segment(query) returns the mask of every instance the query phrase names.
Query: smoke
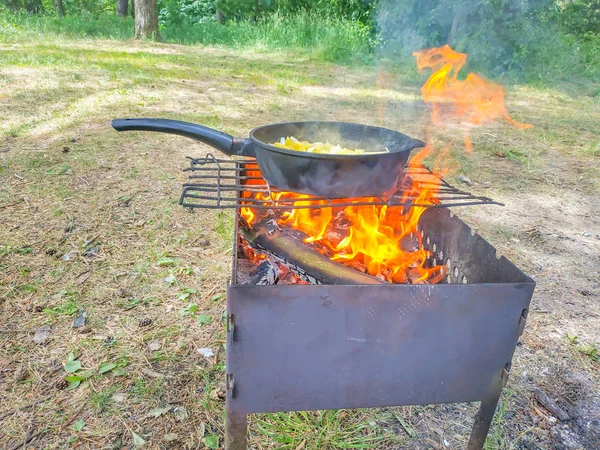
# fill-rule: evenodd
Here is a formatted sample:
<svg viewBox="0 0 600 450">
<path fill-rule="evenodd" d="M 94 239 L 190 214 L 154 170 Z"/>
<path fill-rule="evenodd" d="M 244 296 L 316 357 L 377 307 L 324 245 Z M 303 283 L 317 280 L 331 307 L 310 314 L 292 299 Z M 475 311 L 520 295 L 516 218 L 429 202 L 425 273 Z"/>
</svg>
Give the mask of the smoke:
<svg viewBox="0 0 600 450">
<path fill-rule="evenodd" d="M 376 21 L 379 36 L 382 42 L 381 57 L 407 58 L 414 50 L 448 44 L 455 50 L 469 54 L 471 68 L 485 72 L 491 76 L 501 75 L 509 72 L 516 75 L 530 71 L 533 65 L 539 62 L 540 53 L 558 45 L 556 37 L 548 23 L 548 19 L 554 0 L 380 0 Z"/>
</svg>

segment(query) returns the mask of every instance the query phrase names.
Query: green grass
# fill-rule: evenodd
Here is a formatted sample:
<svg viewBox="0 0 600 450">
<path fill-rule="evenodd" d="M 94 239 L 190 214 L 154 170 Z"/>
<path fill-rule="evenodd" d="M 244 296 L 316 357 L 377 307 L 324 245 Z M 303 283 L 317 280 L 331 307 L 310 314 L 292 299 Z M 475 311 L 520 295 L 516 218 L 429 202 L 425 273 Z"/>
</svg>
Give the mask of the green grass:
<svg viewBox="0 0 600 450">
<path fill-rule="evenodd" d="M 257 431 L 276 444 L 276 448 L 283 450 L 302 448 L 309 450 L 317 450 L 322 448 L 339 449 L 374 449 L 383 438 L 376 428 L 369 423 L 369 416 L 360 410 L 333 410 L 329 411 L 315 411 L 291 413 L 277 413 L 257 415 Z"/>
<path fill-rule="evenodd" d="M 260 51 L 291 49 L 309 51 L 315 58 L 330 61 L 344 61 L 367 58 L 374 46 L 371 31 L 362 24 L 346 20 L 310 13 L 304 13 L 286 17 L 275 15 L 257 22 L 247 21 L 229 22 L 224 25 L 213 22 L 181 26 L 168 26 L 160 29 L 164 41 L 173 43 L 212 45 L 239 49 L 252 48 Z M 78 38 L 97 38 L 119 40 L 133 39 L 134 24 L 132 18 L 121 18 L 106 14 L 94 15 L 88 14 L 69 16 L 62 18 L 44 15 L 16 14 L 3 11 L 0 21 L 0 42 L 11 43 L 27 39 L 38 39 L 45 35 L 58 36 L 71 39 Z"/>
<path fill-rule="evenodd" d="M 161 379 L 149 381 L 140 378 L 136 378 L 134 381 L 133 392 L 138 399 L 143 400 L 158 400 L 162 394 L 164 390 Z"/>
<path fill-rule="evenodd" d="M 119 386 L 110 386 L 98 391 L 92 390 L 89 396 L 89 402 L 95 410 L 101 413 L 109 411 L 112 403 L 112 395 L 119 390 Z"/>
</svg>

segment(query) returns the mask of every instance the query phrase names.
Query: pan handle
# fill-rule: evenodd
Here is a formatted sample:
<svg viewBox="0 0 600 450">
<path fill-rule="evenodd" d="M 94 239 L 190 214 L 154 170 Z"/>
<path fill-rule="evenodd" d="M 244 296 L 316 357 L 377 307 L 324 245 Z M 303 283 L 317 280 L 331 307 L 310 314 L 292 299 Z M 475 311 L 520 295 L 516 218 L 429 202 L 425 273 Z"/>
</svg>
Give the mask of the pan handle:
<svg viewBox="0 0 600 450">
<path fill-rule="evenodd" d="M 246 139 L 235 138 L 230 135 L 208 127 L 192 123 L 167 119 L 143 118 L 123 118 L 121 119 L 113 119 L 111 123 L 112 127 L 118 131 L 150 131 L 174 134 L 186 137 L 202 142 L 215 148 L 228 155 L 255 156 L 254 148 L 250 141 Z"/>
</svg>

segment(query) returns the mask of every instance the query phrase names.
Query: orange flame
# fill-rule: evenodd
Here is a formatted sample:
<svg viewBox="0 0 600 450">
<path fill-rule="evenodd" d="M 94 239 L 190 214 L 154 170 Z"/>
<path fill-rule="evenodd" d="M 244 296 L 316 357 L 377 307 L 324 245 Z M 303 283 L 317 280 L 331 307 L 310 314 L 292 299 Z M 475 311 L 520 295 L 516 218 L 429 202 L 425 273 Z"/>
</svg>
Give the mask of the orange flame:
<svg viewBox="0 0 600 450">
<path fill-rule="evenodd" d="M 437 283 L 444 275 L 444 266 L 427 267 L 427 259 L 432 255 L 422 247 L 421 234 L 417 232 L 419 220 L 426 207 L 412 207 L 405 211 L 399 207 L 389 207 L 385 205 L 362 205 L 342 207 L 327 207 L 328 202 L 322 201 L 323 208 L 313 208 L 293 209 L 282 214 L 277 221 L 280 226 L 302 231 L 306 235 L 305 244 L 313 243 L 317 251 L 329 255 L 332 260 L 355 267 L 363 267 L 369 274 L 383 278 L 390 282 L 401 283 Z M 419 196 L 414 203 L 432 205 L 437 203 L 436 194 L 439 186 L 434 184 L 426 189 L 417 190 L 414 181 L 412 186 L 403 192 L 403 201 L 410 197 Z M 289 192 L 272 193 L 274 200 L 294 200 L 294 206 L 306 206 L 308 196 Z M 248 207 L 240 208 L 240 214 L 250 226 L 261 220 L 258 211 Z M 420 166 L 422 159 L 430 153 L 430 148 L 425 148 L 411 160 L 411 164 Z M 376 198 L 352 198 L 353 202 L 374 202 Z M 262 194 L 255 192 L 254 197 L 263 200 L 269 199 Z M 333 200 L 334 203 L 348 203 L 348 199 Z M 341 227 L 339 217 L 343 217 Z M 259 173 L 257 168 L 252 174 Z M 244 192 L 246 199 L 248 193 Z"/>
<path fill-rule="evenodd" d="M 490 81 L 475 73 L 469 73 L 464 81 L 457 79 L 458 73 L 467 61 L 467 54 L 456 52 L 447 45 L 436 48 L 426 49 L 412 53 L 417 59 L 417 67 L 419 71 L 429 67 L 433 72 L 421 89 L 423 99 L 430 107 L 432 121 L 435 125 L 446 124 L 453 121 L 473 126 L 479 126 L 486 122 L 490 122 L 502 118 L 506 120 L 513 126 L 524 129 L 533 127 L 531 125 L 518 122 L 510 117 L 504 102 L 505 93 L 503 87 Z M 467 132 L 465 133 L 465 146 L 468 152 L 473 148 Z"/>
<path fill-rule="evenodd" d="M 445 275 L 445 266 L 437 265 L 429 267 L 430 252 L 423 247 L 422 236 L 418 231 L 419 221 L 427 206 L 439 203 L 437 196 L 440 184 L 438 179 L 435 183 L 421 184 L 415 179 L 403 192 L 402 202 L 416 197 L 413 203 L 426 206 L 414 206 L 409 208 L 368 205 L 355 205 L 336 208 L 335 203 L 349 203 L 374 202 L 376 198 L 335 199 L 333 208 L 328 202 L 315 202 L 320 208 L 291 209 L 276 219 L 280 226 L 299 230 L 307 236 L 304 241 L 333 260 L 360 269 L 394 283 L 438 283 Z M 474 73 L 469 73 L 464 81 L 457 80 L 458 73 L 467 61 L 467 54 L 456 52 L 447 46 L 415 52 L 418 69 L 431 68 L 432 74 L 422 88 L 423 99 L 430 106 L 432 120 L 435 125 L 451 121 L 476 126 L 502 118 L 518 128 L 528 128 L 532 126 L 514 121 L 509 115 L 504 103 L 504 89 Z M 309 196 L 288 192 L 273 193 L 271 199 L 261 193 L 245 190 L 241 197 L 276 201 L 293 200 L 295 206 L 308 206 Z M 248 207 L 242 207 L 240 213 L 250 227 L 262 220 L 258 211 Z M 412 157 L 409 166 L 421 167 L 424 159 L 433 153 L 433 148 L 428 146 Z M 247 175 L 258 178 L 248 180 L 247 187 L 264 183 L 257 165 L 247 169 Z M 389 74 L 382 72 L 377 80 L 377 86 L 388 86 L 390 79 Z M 448 156 L 449 146 L 438 152 L 434 167 Z M 465 145 L 468 151 L 472 146 L 469 136 L 465 132 Z M 380 114 L 385 114 L 385 103 L 378 106 Z"/>
</svg>

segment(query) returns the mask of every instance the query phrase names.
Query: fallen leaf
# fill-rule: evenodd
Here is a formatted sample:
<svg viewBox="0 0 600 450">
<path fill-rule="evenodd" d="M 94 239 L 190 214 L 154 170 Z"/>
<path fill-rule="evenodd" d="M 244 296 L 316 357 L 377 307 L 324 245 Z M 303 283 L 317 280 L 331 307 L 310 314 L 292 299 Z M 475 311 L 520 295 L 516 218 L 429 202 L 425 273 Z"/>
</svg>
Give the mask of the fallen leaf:
<svg viewBox="0 0 600 450">
<path fill-rule="evenodd" d="M 80 431 L 84 428 L 86 424 L 84 420 L 82 419 L 78 419 L 73 425 L 73 429 L 76 431 Z"/>
<path fill-rule="evenodd" d="M 171 442 L 175 441 L 179 439 L 179 437 L 177 433 L 168 433 L 163 436 L 163 440 L 167 442 Z"/>
<path fill-rule="evenodd" d="M 209 435 L 204 438 L 204 442 L 207 447 L 211 449 L 215 449 L 219 448 L 219 436 L 215 434 L 210 434 L 212 435 Z"/>
<path fill-rule="evenodd" d="M 68 261 L 74 258 L 79 253 L 75 250 L 74 250 L 67 253 L 62 256 L 62 260 L 67 261 Z"/>
<path fill-rule="evenodd" d="M 121 449 L 123 445 L 122 440 L 122 435 L 118 435 L 112 443 L 112 450 L 119 450 Z"/>
<path fill-rule="evenodd" d="M 51 328 L 49 325 L 45 325 L 36 330 L 36 331 L 34 335 L 33 340 L 36 344 L 40 344 L 46 340 L 50 334 Z"/>
<path fill-rule="evenodd" d="M 187 410 L 184 406 L 180 406 L 182 407 L 179 407 L 174 410 L 175 418 L 180 421 L 185 421 L 189 416 Z"/>
<path fill-rule="evenodd" d="M 112 400 L 119 403 L 123 402 L 127 398 L 127 394 L 125 393 L 119 392 L 115 392 L 111 397 Z"/>
<path fill-rule="evenodd" d="M 78 360 L 71 360 L 66 363 L 65 363 L 64 367 L 65 371 L 69 373 L 73 373 L 80 369 L 81 369 L 82 366 L 80 361 Z"/>
<path fill-rule="evenodd" d="M 173 265 L 175 262 L 175 260 L 171 258 L 165 257 L 163 257 L 158 260 L 158 265 L 161 266 L 166 266 Z"/>
<path fill-rule="evenodd" d="M 214 295 L 210 298 L 210 301 L 217 301 L 222 299 L 226 297 L 226 294 L 224 293 L 218 293 Z"/>
<path fill-rule="evenodd" d="M 52 296 L 52 299 L 57 300 L 61 299 L 67 292 L 66 290 L 62 290 Z"/>
<path fill-rule="evenodd" d="M 141 447 L 145 445 L 146 443 L 146 441 L 140 436 L 134 432 L 132 431 L 133 442 L 136 447 Z"/>
<path fill-rule="evenodd" d="M 211 317 L 210 317 L 206 315 L 199 315 L 197 319 L 197 324 L 202 325 L 210 324 L 211 322 Z"/>
<path fill-rule="evenodd" d="M 462 182 L 468 185 L 468 186 L 472 186 L 473 184 L 473 183 L 469 177 L 463 175 L 459 175 L 455 178 L 457 178 L 457 180 Z"/>
<path fill-rule="evenodd" d="M 146 415 L 148 417 L 152 417 L 157 418 L 164 414 L 168 412 L 172 409 L 172 406 L 168 405 L 167 406 L 161 407 L 157 407 L 150 410 Z"/>
<path fill-rule="evenodd" d="M 201 348 L 197 350 L 201 355 L 207 358 L 213 357 L 214 355 L 214 353 L 211 348 Z"/>
<path fill-rule="evenodd" d="M 102 365 L 101 365 L 98 371 L 101 374 L 103 374 L 112 370 L 117 367 L 117 364 L 115 363 L 107 363 Z"/>
<path fill-rule="evenodd" d="M 159 341 L 155 340 L 152 341 L 148 343 L 148 348 L 152 351 L 156 351 L 160 349 L 161 348 L 161 344 Z"/>
</svg>

